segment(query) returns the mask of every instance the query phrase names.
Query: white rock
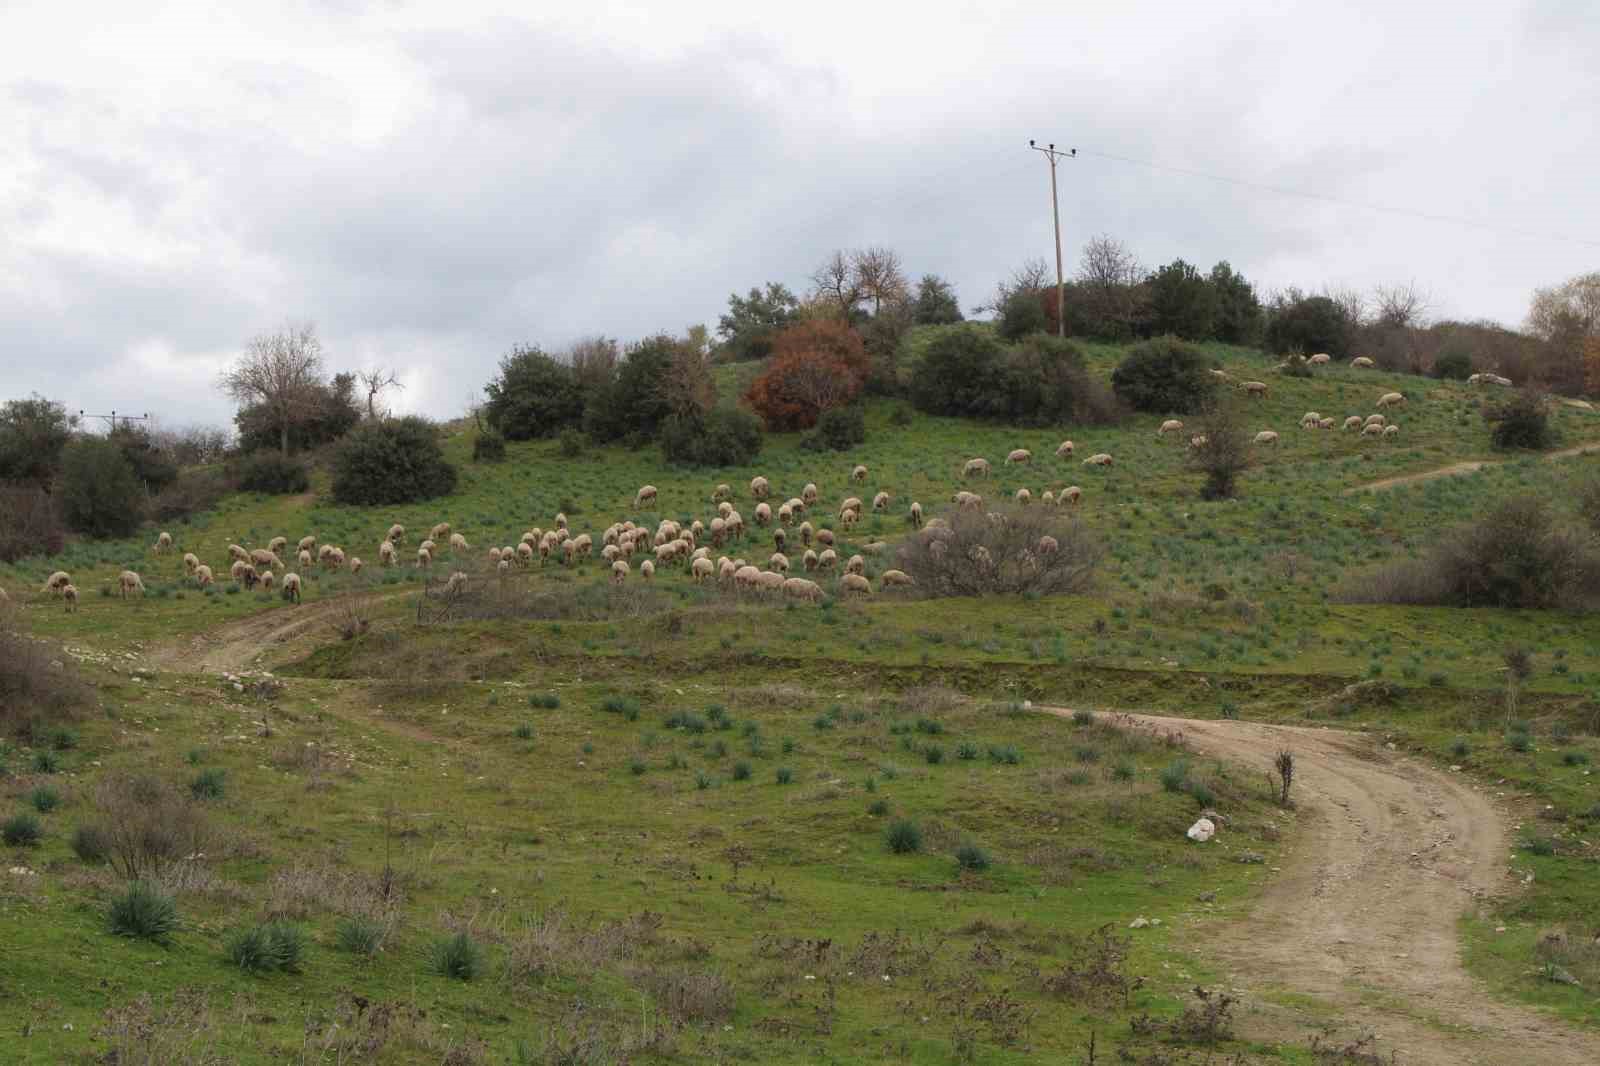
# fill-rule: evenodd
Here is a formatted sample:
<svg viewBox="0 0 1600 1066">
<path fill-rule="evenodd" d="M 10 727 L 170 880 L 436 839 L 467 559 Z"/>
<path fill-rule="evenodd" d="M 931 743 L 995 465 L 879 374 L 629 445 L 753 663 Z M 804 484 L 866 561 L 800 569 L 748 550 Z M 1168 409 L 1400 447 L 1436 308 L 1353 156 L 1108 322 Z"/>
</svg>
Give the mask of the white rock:
<svg viewBox="0 0 1600 1066">
<path fill-rule="evenodd" d="M 1208 818 L 1200 818 L 1188 829 L 1186 835 L 1189 839 L 1203 843 L 1212 839 L 1216 831 L 1216 825 Z"/>
<path fill-rule="evenodd" d="M 1149 920 L 1141 916 L 1136 918 L 1129 924 L 1128 928 L 1133 929 L 1141 929 L 1149 927 L 1151 923 Z"/>
</svg>

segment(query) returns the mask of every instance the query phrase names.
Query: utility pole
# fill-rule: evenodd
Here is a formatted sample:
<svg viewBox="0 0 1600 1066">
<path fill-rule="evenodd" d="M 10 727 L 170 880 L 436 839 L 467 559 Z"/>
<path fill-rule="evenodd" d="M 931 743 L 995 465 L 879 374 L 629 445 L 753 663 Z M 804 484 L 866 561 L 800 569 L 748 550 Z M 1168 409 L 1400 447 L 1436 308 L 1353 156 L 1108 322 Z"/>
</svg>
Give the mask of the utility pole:
<svg viewBox="0 0 1600 1066">
<path fill-rule="evenodd" d="M 1057 150 L 1053 142 L 1045 147 L 1038 147 L 1034 140 L 1030 139 L 1029 144 L 1030 149 L 1040 152 L 1046 156 L 1050 166 L 1052 205 L 1055 235 L 1055 248 L 1057 283 L 1057 302 L 1058 336 L 1065 337 L 1064 283 L 1056 173 L 1057 162 L 1059 158 L 1075 158 L 1077 149 Z"/>
<path fill-rule="evenodd" d="M 128 424 L 134 421 L 148 421 L 149 417 L 147 412 L 138 416 L 119 414 L 114 410 L 109 414 L 88 414 L 80 408 L 79 414 L 81 419 L 86 418 L 97 418 L 109 421 L 111 433 L 115 433 L 119 419 L 123 424 L 124 428 L 128 428 Z"/>
</svg>

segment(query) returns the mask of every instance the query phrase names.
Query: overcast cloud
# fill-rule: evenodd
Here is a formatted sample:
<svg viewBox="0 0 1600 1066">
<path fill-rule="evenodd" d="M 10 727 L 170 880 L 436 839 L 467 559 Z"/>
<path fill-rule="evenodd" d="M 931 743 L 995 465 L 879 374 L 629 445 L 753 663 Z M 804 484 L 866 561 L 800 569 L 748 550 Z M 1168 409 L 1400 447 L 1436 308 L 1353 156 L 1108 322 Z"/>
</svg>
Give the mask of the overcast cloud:
<svg viewBox="0 0 1600 1066">
<path fill-rule="evenodd" d="M 1062 168 L 1062 218 L 1069 259 L 1096 232 L 1119 236 L 1147 262 L 1229 260 L 1263 289 L 1416 280 L 1435 295 L 1434 313 L 1519 323 L 1532 288 L 1600 267 L 1599 5 L 1583 1 L 1519 4 L 1131 4 L 883 3 L 525 4 L 515 17 L 456 0 L 448 4 L 0 4 L 0 400 L 37 391 L 77 409 L 150 411 L 169 425 L 226 421 L 231 410 L 213 386 L 218 370 L 251 335 L 293 318 L 317 323 L 335 370 L 387 363 L 402 370 L 401 408 L 451 417 L 516 342 L 556 348 L 584 333 L 626 338 L 716 320 L 730 292 L 775 279 L 797 288 L 831 248 L 883 243 L 899 250 L 910 272 L 945 274 L 969 308 L 1022 259 L 1051 254 L 1046 164 L 1024 148 L 1029 137 L 1085 151 Z M 1480 223 L 1472 226 L 1285 196 L 1104 158 L 1108 155 Z"/>
</svg>

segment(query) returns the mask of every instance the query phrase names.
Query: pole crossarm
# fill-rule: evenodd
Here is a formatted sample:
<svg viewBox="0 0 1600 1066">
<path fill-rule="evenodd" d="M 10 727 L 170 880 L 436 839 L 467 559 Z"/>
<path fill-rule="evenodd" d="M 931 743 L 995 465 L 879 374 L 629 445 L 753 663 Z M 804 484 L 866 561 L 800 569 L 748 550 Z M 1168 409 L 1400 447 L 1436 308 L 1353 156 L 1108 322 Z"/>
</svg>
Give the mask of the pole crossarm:
<svg viewBox="0 0 1600 1066">
<path fill-rule="evenodd" d="M 1057 282 L 1057 299 L 1056 310 L 1058 322 L 1058 336 L 1065 338 L 1064 277 L 1060 231 L 1059 204 L 1057 190 L 1056 167 L 1059 159 L 1076 158 L 1077 148 L 1059 149 L 1052 143 L 1042 147 L 1030 138 L 1029 145 L 1030 149 L 1040 152 L 1048 159 L 1050 165 L 1052 206 L 1054 227 Z"/>
</svg>

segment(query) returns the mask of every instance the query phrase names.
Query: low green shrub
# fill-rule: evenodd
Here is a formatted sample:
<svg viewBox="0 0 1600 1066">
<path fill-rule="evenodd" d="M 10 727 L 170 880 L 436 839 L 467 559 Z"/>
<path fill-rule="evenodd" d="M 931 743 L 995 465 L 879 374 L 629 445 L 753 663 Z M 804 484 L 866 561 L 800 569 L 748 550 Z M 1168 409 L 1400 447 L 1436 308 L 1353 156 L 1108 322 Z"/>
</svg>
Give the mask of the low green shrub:
<svg viewBox="0 0 1600 1066">
<path fill-rule="evenodd" d="M 163 944 L 168 943 L 180 924 L 175 901 L 152 885 L 141 880 L 129 885 L 126 890 L 112 901 L 108 914 L 110 929 L 113 934 L 131 938 L 144 939 Z"/>
<path fill-rule="evenodd" d="M 916 822 L 908 819 L 900 819 L 890 824 L 886 831 L 886 843 L 891 852 L 897 854 L 908 854 L 920 851 L 923 843 L 922 832 Z"/>
</svg>

